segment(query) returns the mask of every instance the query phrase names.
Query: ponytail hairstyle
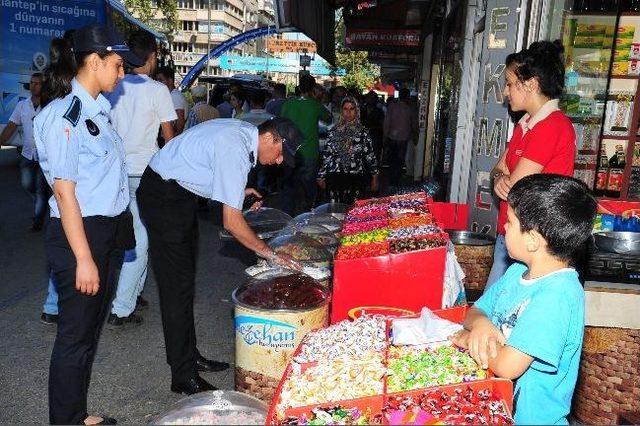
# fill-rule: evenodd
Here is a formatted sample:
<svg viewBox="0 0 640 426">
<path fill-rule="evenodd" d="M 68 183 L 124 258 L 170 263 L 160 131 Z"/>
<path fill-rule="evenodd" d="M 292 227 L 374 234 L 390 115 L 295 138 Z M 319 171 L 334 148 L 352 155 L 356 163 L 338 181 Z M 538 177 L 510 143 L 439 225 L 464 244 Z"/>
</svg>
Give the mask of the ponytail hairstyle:
<svg viewBox="0 0 640 426">
<path fill-rule="evenodd" d="M 97 53 L 101 59 L 113 53 L 106 50 L 96 51 L 73 52 L 73 39 L 75 30 L 67 30 L 62 38 L 55 38 L 51 41 L 49 50 L 50 58 L 50 63 L 45 72 L 45 76 L 42 89 L 41 100 L 42 108 L 50 102 L 58 98 L 62 98 L 71 93 L 72 88 L 71 83 L 72 79 L 76 76 L 78 69 L 82 67 L 86 58 L 93 53 Z"/>
<path fill-rule="evenodd" d="M 560 40 L 552 41 L 540 41 L 532 43 L 528 48 L 507 56 L 505 63 L 514 73 L 519 81 L 523 82 L 532 78 L 537 78 L 541 93 L 551 99 L 557 99 L 562 94 L 565 79 L 564 77 L 565 69 L 563 52 L 564 48 Z"/>
</svg>

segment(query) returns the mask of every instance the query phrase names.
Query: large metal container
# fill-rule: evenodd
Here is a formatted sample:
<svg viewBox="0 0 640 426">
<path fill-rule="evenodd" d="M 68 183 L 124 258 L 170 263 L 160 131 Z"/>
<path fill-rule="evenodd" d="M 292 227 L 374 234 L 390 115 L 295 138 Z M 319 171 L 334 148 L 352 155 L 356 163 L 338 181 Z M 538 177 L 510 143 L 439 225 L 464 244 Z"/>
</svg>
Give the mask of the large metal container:
<svg viewBox="0 0 640 426">
<path fill-rule="evenodd" d="M 281 270 L 268 272 L 259 275 L 234 291 L 232 296 L 235 306 L 235 384 L 236 390 L 250 394 L 268 403 L 271 399 L 286 367 L 299 343 L 308 332 L 328 326 L 330 293 L 327 289 L 306 275 Z M 293 303 L 290 308 L 286 304 L 297 301 L 301 303 Z M 285 284 L 291 282 L 290 286 Z"/>
<path fill-rule="evenodd" d="M 493 262 L 493 255 L 495 243 L 495 238 L 489 235 L 466 231 L 447 231 L 454 246 L 457 258 L 466 276 L 465 281 L 465 288 L 472 290 L 481 290 L 485 287 Z"/>
<path fill-rule="evenodd" d="M 640 255 L 640 233 L 632 232 L 624 232 L 613 231 L 609 232 L 598 232 L 592 235 L 596 246 L 599 250 L 614 253 L 623 254 Z"/>
</svg>

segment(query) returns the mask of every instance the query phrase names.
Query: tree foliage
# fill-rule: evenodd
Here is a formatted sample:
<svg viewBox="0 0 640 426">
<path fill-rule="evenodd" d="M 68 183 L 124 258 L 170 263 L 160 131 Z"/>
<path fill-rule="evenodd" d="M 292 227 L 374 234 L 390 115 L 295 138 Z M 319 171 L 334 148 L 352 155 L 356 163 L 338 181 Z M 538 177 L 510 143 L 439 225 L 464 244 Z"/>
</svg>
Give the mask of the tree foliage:
<svg viewBox="0 0 640 426">
<path fill-rule="evenodd" d="M 150 25 L 155 29 L 166 34 L 170 34 L 176 30 L 178 26 L 177 5 L 177 0 L 157 0 L 153 3 L 152 0 L 124 0 L 124 4 L 127 10 L 143 22 Z M 155 18 L 158 11 L 161 13 L 162 17 L 159 23 Z"/>
<path fill-rule="evenodd" d="M 368 61 L 368 51 L 356 51 L 348 49 L 344 44 L 345 34 L 345 27 L 344 20 L 340 12 L 336 16 L 335 36 L 336 44 L 336 68 L 342 68 L 346 71 L 346 75 L 342 77 L 343 85 L 349 88 L 353 88 L 361 92 L 375 83 L 380 75 L 380 67 Z"/>
</svg>

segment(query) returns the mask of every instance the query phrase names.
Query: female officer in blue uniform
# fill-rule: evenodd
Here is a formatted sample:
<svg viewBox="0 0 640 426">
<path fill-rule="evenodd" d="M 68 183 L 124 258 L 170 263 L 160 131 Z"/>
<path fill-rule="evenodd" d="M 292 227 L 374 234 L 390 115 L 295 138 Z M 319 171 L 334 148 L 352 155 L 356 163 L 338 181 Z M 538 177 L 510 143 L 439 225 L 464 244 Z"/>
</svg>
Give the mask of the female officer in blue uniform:
<svg viewBox="0 0 640 426">
<path fill-rule="evenodd" d="M 59 317 L 57 333 L 51 358 L 49 378 L 49 414 L 51 424 L 115 424 L 115 420 L 108 417 L 89 416 L 87 412 L 87 395 L 91 371 L 100 332 L 123 259 L 124 238 L 118 235 L 123 229 L 126 237 L 130 234 L 124 212 L 130 200 L 122 142 L 109 121 L 110 104 L 100 93 L 112 91 L 123 74 L 123 59 L 138 67 L 142 62 L 130 52 L 120 37 L 99 25 L 91 25 L 77 30 L 73 38 L 73 64 L 69 64 L 75 71 L 70 93 L 51 102 L 34 120 L 34 136 L 44 174 L 55 195 L 49 200 L 51 220 L 47 230 L 45 245 L 48 260 L 55 275 L 59 297 Z"/>
</svg>

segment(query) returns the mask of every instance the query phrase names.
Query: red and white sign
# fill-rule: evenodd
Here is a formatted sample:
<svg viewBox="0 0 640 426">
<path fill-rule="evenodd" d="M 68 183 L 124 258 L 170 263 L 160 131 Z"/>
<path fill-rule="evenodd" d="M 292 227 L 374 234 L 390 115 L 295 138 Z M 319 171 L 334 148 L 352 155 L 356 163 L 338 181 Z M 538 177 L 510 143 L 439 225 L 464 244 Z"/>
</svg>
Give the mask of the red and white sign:
<svg viewBox="0 0 640 426">
<path fill-rule="evenodd" d="M 392 47 L 405 47 L 416 48 L 420 46 L 420 30 L 371 30 L 357 29 L 351 30 L 347 29 L 345 39 L 347 47 L 362 47 L 369 46 Z"/>
</svg>

